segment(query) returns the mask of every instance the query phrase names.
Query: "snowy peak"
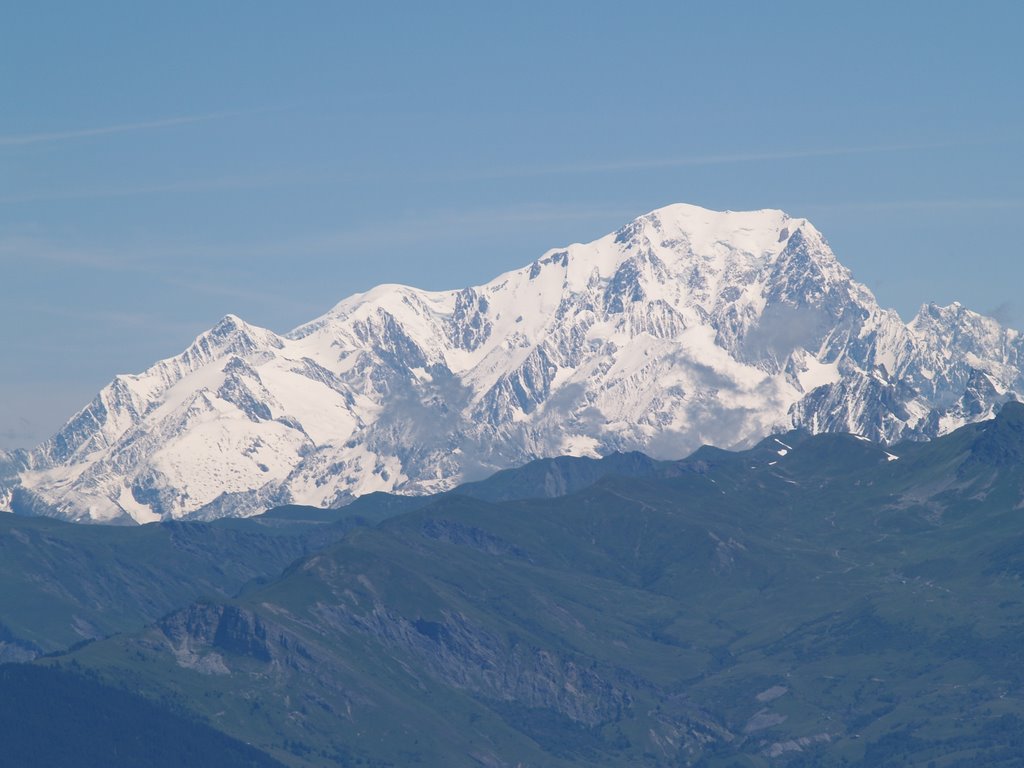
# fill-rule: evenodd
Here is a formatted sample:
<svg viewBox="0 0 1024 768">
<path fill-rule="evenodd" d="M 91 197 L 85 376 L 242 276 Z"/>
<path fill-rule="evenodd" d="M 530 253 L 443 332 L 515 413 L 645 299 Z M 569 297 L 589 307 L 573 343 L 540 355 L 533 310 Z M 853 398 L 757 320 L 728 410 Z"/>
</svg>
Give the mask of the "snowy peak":
<svg viewBox="0 0 1024 768">
<path fill-rule="evenodd" d="M 975 369 L 985 372 L 995 379 L 1002 390 L 1019 389 L 1024 383 L 1021 372 L 1024 361 L 1024 336 L 1018 331 L 1003 327 L 995 320 L 965 308 L 958 301 L 946 307 L 930 304 L 924 305 L 908 326 L 935 370 L 950 369 L 964 371 Z"/>
<path fill-rule="evenodd" d="M 941 340 L 948 343 L 951 348 L 969 348 L 975 352 L 986 353 L 994 348 L 1010 347 L 1019 342 L 1021 335 L 1017 330 L 1004 328 L 997 320 L 969 310 L 957 301 L 945 307 L 931 303 L 923 305 L 909 325 L 910 330 L 923 339 L 933 339 L 938 330 L 953 331 L 952 336 L 944 336 Z"/>
<path fill-rule="evenodd" d="M 176 385 L 191 374 L 206 369 L 214 362 L 230 356 L 247 357 L 265 349 L 281 349 L 281 341 L 272 332 L 249 325 L 236 316 L 227 315 L 211 329 L 199 335 L 183 353 L 159 362 L 142 374 L 117 376 L 97 396 L 93 401 L 71 419 L 60 432 L 36 450 L 43 463 L 88 461 L 91 455 L 105 451 L 143 419 L 151 410 L 160 405 Z"/>
<path fill-rule="evenodd" d="M 199 335 L 186 352 L 181 357 L 185 363 L 191 355 L 201 364 L 205 361 L 222 357 L 227 354 L 244 355 L 267 346 L 280 350 L 283 346 L 282 340 L 271 331 L 248 324 L 240 318 L 232 314 L 228 314 L 209 330 Z"/>
<path fill-rule="evenodd" d="M 658 209 L 638 218 L 615 233 L 615 240 L 620 243 L 646 244 L 687 243 L 687 248 L 681 252 L 710 256 L 716 252 L 739 251 L 757 255 L 777 253 L 790 234 L 808 223 L 803 219 L 793 219 L 783 211 L 770 209 L 750 212 L 714 211 L 688 204 L 675 204 Z"/>
<path fill-rule="evenodd" d="M 851 432 L 882 441 L 928 438 L 992 414 L 1007 400 L 1024 399 L 1024 343 L 1020 334 L 959 306 L 926 306 L 908 327 L 852 277 L 811 223 L 779 211 L 717 212 L 682 203 L 652 211 L 599 239 L 558 248 L 483 285 L 434 293 L 392 283 L 352 296 L 283 337 L 229 314 L 180 353 L 137 375 L 118 376 L 56 435 L 0 476 L 0 503 L 76 519 L 146 521 L 169 517 L 245 515 L 282 502 L 337 506 L 369 491 L 434 492 L 532 459 L 565 454 L 594 456 L 639 450 L 658 458 L 679 458 L 705 442 L 733 449 L 788 428 Z"/>
</svg>

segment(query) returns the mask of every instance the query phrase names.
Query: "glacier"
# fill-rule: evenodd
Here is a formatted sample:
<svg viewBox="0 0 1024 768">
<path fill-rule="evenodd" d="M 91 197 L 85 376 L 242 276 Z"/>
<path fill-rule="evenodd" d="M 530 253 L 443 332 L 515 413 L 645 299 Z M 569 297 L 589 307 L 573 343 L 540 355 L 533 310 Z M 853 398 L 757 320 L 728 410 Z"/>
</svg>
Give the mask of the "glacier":
<svg viewBox="0 0 1024 768">
<path fill-rule="evenodd" d="M 658 209 L 593 242 L 559 248 L 482 286 L 436 292 L 389 284 L 346 298 L 322 316 L 282 336 L 228 315 L 183 351 L 139 374 L 118 376 L 54 436 L 31 451 L 0 455 L 0 507 L 80 521 L 145 523 L 163 519 L 247 516 L 284 502 L 337 507 L 367 492 L 432 493 L 540 457 L 638 450 L 657 458 L 680 458 L 703 444 L 739 449 L 770 433 L 793 429 L 849 432 L 884 443 L 933 437 L 993 415 L 1007 399 L 1024 399 L 1024 336 L 962 306 L 925 305 L 909 324 L 878 302 L 835 257 L 823 236 L 806 220 L 775 210 L 724 213 L 678 203 Z"/>
</svg>

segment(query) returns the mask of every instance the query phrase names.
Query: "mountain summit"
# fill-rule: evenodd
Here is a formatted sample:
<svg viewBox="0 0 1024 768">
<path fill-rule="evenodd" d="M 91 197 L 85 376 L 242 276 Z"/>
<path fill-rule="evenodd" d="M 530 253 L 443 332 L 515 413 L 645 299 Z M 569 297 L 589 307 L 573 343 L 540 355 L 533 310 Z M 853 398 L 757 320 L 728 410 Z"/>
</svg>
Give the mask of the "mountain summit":
<svg viewBox="0 0 1024 768">
<path fill-rule="evenodd" d="M 730 448 L 747 446 L 769 432 L 801 427 L 813 432 L 848 431 L 882 442 L 932 437 L 992 416 L 1005 401 L 1024 398 L 1024 336 L 960 306 L 926 305 L 908 325 L 886 308 L 837 261 L 824 238 L 808 221 L 779 211 L 717 212 L 689 205 L 672 205 L 647 214 L 595 242 L 551 250 L 533 263 L 480 286 L 438 293 L 389 284 L 345 299 L 321 317 L 282 336 L 229 315 L 184 351 L 138 375 L 118 376 L 52 438 L 29 453 L 0 495 L 14 510 L 101 521 L 248 515 L 282 502 L 334 506 L 371 491 L 434 492 L 537 457 L 639 450 L 658 458 L 677 458 L 706 443 Z"/>
</svg>

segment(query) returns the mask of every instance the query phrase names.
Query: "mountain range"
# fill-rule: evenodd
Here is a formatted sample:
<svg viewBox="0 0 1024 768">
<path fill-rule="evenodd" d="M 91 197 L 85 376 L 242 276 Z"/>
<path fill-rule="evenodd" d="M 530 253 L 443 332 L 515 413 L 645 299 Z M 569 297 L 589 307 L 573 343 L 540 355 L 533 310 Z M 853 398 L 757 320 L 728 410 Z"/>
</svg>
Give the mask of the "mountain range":
<svg viewBox="0 0 1024 768">
<path fill-rule="evenodd" d="M 104 685 L 129 689 L 177 707 L 292 768 L 339 766 L 698 768 L 958 768 L 1019 766 L 1024 742 L 1024 670 L 1019 628 L 1024 617 L 1024 404 L 1007 403 L 997 417 L 931 440 L 882 445 L 848 434 L 778 433 L 739 453 L 704 447 L 682 461 L 657 461 L 637 454 L 540 460 L 453 492 L 419 498 L 369 494 L 340 510 L 292 507 L 250 519 L 113 528 L 11 518 L 12 530 L 44 524 L 59 528 L 67 547 L 80 547 L 99 534 L 190 531 L 194 563 L 243 561 L 253 542 L 211 534 L 286 521 L 325 534 L 340 527 L 324 518 L 359 514 L 367 521 L 289 564 L 280 574 L 248 583 L 232 598 L 218 593 L 185 601 L 144 626 L 135 612 L 135 628 L 33 663 L 87 672 Z M 66 617 L 79 611 L 73 604 L 48 604 L 46 611 L 23 611 L 19 626 L 27 633 L 52 611 Z M 136 590 L 143 595 L 160 575 L 141 567 Z M 88 561 L 76 556 L 68 565 L 91 579 Z M 123 563 L 146 561 L 146 553 L 124 548 Z"/>
<path fill-rule="evenodd" d="M 436 293 L 390 284 L 347 298 L 324 315 L 282 336 L 229 315 L 178 354 L 137 375 L 119 375 L 54 436 L 33 450 L 0 455 L 0 508 L 82 521 L 127 522 L 248 516 L 284 503 L 336 508 L 370 492 L 435 493 L 539 457 L 641 451 L 657 459 L 679 458 L 704 444 L 743 449 L 768 433 L 800 428 L 812 433 L 849 432 L 885 443 L 934 437 L 993 415 L 1003 402 L 1024 397 L 1024 336 L 959 305 L 927 305 L 908 323 L 886 308 L 838 262 L 824 238 L 807 220 L 778 211 L 716 212 L 689 205 L 672 205 L 647 214 L 594 242 L 553 249 L 524 268 L 505 273 L 484 285 Z"/>
</svg>

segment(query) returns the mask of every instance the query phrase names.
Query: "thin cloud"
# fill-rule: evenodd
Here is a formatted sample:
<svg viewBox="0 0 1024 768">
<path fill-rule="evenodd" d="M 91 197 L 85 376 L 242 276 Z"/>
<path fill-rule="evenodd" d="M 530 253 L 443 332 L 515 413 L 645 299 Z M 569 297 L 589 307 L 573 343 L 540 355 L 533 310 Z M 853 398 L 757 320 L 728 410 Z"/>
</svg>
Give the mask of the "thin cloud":
<svg viewBox="0 0 1024 768">
<path fill-rule="evenodd" d="M 692 166 L 735 164 L 748 162 L 775 161 L 903 152 L 964 146 L 959 142 L 938 142 L 934 143 L 900 144 L 847 147 L 796 149 L 758 152 L 725 153 L 642 159 L 599 163 L 572 164 L 498 169 L 462 175 L 458 178 L 473 179 L 510 178 L 555 175 L 562 175 L 653 170 Z"/>
<path fill-rule="evenodd" d="M 971 209 L 977 210 L 992 209 L 1013 209 L 1024 208 L 1024 198 L 976 198 L 928 200 L 924 199 L 913 199 L 882 201 L 856 201 L 833 203 L 808 203 L 800 207 L 809 210 L 836 211 L 879 211 L 894 210 L 939 211 Z"/>
<path fill-rule="evenodd" d="M 392 245 L 414 245 L 433 240 L 451 241 L 454 233 L 461 237 L 470 237 L 503 231 L 523 224 L 565 221 L 623 221 L 636 213 L 626 207 L 555 206 L 538 204 L 459 210 L 450 210 L 396 217 L 382 221 L 375 221 L 348 228 L 269 241 L 162 246 L 150 244 L 146 252 L 153 259 L 200 257 L 211 263 L 226 260 L 236 263 L 255 258 L 294 258 L 327 254 L 341 256 L 385 243 Z M 0 258 L 4 251 L 0 241 Z"/>
<path fill-rule="evenodd" d="M 159 332 L 171 337 L 198 333 L 197 324 L 191 321 L 177 321 L 162 315 L 101 308 L 97 309 L 87 308 L 79 309 L 55 305 L 49 305 L 35 302 L 18 309 L 19 311 L 57 317 L 98 326 L 110 331 L 122 331 L 146 328 L 148 333 Z M 62 343 L 58 341 L 53 348 L 65 348 L 73 342 Z"/>
<path fill-rule="evenodd" d="M 160 279 L 166 285 L 193 293 L 244 301 L 248 303 L 254 303 L 275 306 L 277 310 L 284 309 L 295 312 L 309 311 L 309 302 L 292 300 L 281 292 L 276 292 L 252 290 L 233 284 L 218 284 L 210 281 L 209 277 L 190 279 L 183 279 L 172 277 L 164 276 Z"/>
<path fill-rule="evenodd" d="M 234 112 L 220 112 L 197 115 L 178 116 L 149 121 L 125 123 L 82 129 L 10 135 L 0 135 L 0 146 L 21 146 L 42 143 L 47 143 L 151 130 L 183 125 L 210 122 L 253 113 L 236 111 Z"/>
<path fill-rule="evenodd" d="M 0 438 L 6 442 L 21 442 L 35 437 L 37 431 L 33 423 L 23 416 L 19 416 L 10 424 L 0 428 Z"/>
<path fill-rule="evenodd" d="M 312 176 L 286 175 L 271 176 L 223 177 L 134 186 L 90 188 L 0 196 L 0 205 L 77 200 L 102 200 L 153 194 L 188 192 L 212 190 L 242 190 L 263 189 L 281 186 L 290 186 L 322 182 L 322 178 Z"/>
<path fill-rule="evenodd" d="M 35 430 L 31 428 L 25 428 L 20 426 L 11 428 L 0 429 L 0 441 L 7 445 L 7 449 L 18 448 L 23 448 L 31 442 L 37 442 L 38 438 Z"/>
<path fill-rule="evenodd" d="M 311 253 L 344 253 L 383 243 L 391 245 L 414 245 L 433 240 L 451 240 L 454 232 L 463 238 L 499 232 L 525 224 L 536 224 L 566 221 L 600 221 L 625 219 L 629 210 L 623 207 L 605 207 L 530 205 L 472 209 L 457 211 L 442 211 L 405 217 L 294 240 L 269 246 L 274 252 Z"/>
<path fill-rule="evenodd" d="M 1000 303 L 996 306 L 984 312 L 985 315 L 994 319 L 1002 325 L 1008 327 L 1017 327 L 1018 318 L 1014 303 L 1007 300 Z"/>
<path fill-rule="evenodd" d="M 45 240 L 31 237 L 8 236 L 0 239 L 0 265 L 37 261 L 64 266 L 77 267 L 106 271 L 152 272 L 153 266 L 142 262 L 138 257 L 112 251 L 108 249 L 96 249 L 65 246 Z"/>
</svg>

